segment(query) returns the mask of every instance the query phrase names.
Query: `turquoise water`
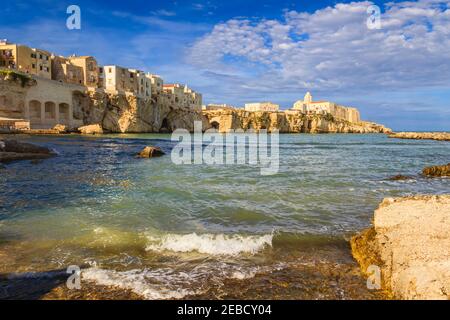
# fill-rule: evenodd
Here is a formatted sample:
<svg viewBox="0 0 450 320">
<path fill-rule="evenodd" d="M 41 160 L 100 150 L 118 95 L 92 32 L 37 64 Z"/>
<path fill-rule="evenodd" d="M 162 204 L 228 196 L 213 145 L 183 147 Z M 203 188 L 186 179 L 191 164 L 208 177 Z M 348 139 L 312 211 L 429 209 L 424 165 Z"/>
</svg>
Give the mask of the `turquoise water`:
<svg viewBox="0 0 450 320">
<path fill-rule="evenodd" d="M 301 259 L 296 251 L 307 243 L 310 251 L 324 243 L 343 242 L 351 235 L 369 225 L 374 210 L 383 198 L 416 194 L 440 194 L 449 192 L 450 179 L 426 179 L 419 175 L 425 166 L 449 163 L 450 144 L 445 142 L 388 139 L 385 135 L 280 135 L 280 167 L 278 175 L 261 176 L 259 168 L 247 165 L 173 165 L 170 156 L 152 159 L 137 159 L 134 155 L 147 145 L 159 146 L 169 154 L 174 145 L 168 135 L 143 134 L 139 135 L 114 135 L 98 137 L 63 136 L 43 136 L 21 137 L 21 140 L 51 147 L 59 153 L 57 157 L 40 162 L 18 162 L 9 164 L 0 170 L 0 251 L 8 252 L 9 261 L 1 266 L 3 272 L 43 271 L 75 264 L 89 266 L 86 279 L 131 290 L 148 298 L 179 298 L 205 290 L 210 283 L 223 278 L 242 279 L 282 267 L 286 263 Z M 413 176 L 409 181 L 390 181 L 386 179 L 397 174 Z"/>
</svg>

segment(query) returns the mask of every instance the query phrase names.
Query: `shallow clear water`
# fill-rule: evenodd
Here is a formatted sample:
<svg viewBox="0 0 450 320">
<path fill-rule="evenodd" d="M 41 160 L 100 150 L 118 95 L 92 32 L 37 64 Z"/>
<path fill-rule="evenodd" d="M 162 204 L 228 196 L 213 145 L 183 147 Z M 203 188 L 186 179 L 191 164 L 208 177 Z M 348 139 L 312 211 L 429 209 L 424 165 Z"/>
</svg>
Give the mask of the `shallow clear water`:
<svg viewBox="0 0 450 320">
<path fill-rule="evenodd" d="M 203 293 L 227 279 L 241 280 L 285 268 L 288 264 L 315 263 L 324 258 L 336 262 L 346 248 L 345 239 L 369 225 L 374 210 L 384 197 L 409 195 L 420 193 L 440 194 L 449 192 L 450 179 L 423 179 L 419 174 L 425 166 L 449 163 L 450 144 L 445 142 L 388 139 L 385 135 L 280 135 L 280 172 L 275 176 L 261 176 L 259 168 L 246 165 L 213 166 L 205 165 L 175 166 L 169 156 L 152 159 L 138 159 L 133 156 L 146 145 L 159 146 L 169 154 L 173 146 L 169 135 L 137 135 L 116 135 L 97 137 L 63 136 L 44 136 L 20 137 L 21 140 L 52 147 L 60 156 L 37 163 L 27 162 L 10 163 L 0 170 L 0 233 L 1 273 L 63 269 L 72 264 L 89 267 L 83 277 L 103 285 L 112 285 L 135 292 L 147 298 L 178 298 Z M 387 181 L 395 174 L 412 175 L 414 179 L 403 181 Z"/>
</svg>

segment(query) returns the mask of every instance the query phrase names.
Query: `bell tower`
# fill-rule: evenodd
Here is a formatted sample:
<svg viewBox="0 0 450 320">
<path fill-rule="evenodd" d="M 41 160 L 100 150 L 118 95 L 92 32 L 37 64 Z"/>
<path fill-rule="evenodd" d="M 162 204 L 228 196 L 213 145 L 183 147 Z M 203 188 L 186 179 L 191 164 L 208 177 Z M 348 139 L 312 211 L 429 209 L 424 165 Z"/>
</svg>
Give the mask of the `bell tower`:
<svg viewBox="0 0 450 320">
<path fill-rule="evenodd" d="M 304 103 L 306 104 L 310 104 L 312 101 L 312 96 L 310 92 L 307 92 L 304 98 Z"/>
</svg>

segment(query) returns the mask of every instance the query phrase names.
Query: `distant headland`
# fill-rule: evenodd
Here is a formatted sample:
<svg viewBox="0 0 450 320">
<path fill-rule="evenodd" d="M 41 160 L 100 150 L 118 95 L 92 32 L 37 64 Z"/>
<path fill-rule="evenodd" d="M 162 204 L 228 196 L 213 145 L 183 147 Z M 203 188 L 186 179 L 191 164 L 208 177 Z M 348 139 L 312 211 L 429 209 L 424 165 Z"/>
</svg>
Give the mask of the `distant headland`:
<svg viewBox="0 0 450 320">
<path fill-rule="evenodd" d="M 242 109 L 225 104 L 215 104 L 203 105 L 203 95 L 186 85 L 176 84 L 165 84 L 161 76 L 139 70 L 112 65 L 100 66 L 93 56 L 75 56 L 65 57 L 53 54 L 48 51 L 0 40 L 0 131 L 4 133 L 13 132 L 61 133 L 66 132 L 97 133 L 109 132 L 116 133 L 167 133 L 179 128 L 193 131 L 194 121 L 202 121 L 204 129 L 216 128 L 222 132 L 232 129 L 277 130 L 283 133 L 391 133 L 390 129 L 374 123 L 362 121 L 358 109 L 326 101 L 313 101 L 311 93 L 307 93 L 303 99 L 294 103 L 291 109 L 281 111 L 279 105 L 271 102 L 247 103 Z"/>
</svg>

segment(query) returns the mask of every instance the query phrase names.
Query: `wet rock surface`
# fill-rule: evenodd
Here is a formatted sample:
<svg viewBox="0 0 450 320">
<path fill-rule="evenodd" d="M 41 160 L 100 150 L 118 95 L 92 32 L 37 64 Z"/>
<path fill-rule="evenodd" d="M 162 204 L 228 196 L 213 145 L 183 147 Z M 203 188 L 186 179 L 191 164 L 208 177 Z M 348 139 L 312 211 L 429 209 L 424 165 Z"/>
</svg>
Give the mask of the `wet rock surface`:
<svg viewBox="0 0 450 320">
<path fill-rule="evenodd" d="M 166 154 L 158 147 L 148 146 L 144 148 L 138 155 L 139 158 L 149 158 L 160 157 Z"/>
<path fill-rule="evenodd" d="M 424 175 L 428 177 L 446 177 L 450 176 L 450 163 L 446 165 L 437 166 L 433 166 L 425 168 L 424 167 L 423 174 Z"/>
<path fill-rule="evenodd" d="M 0 140 L 0 162 L 6 163 L 9 162 L 21 160 L 29 160 L 44 159 L 49 158 L 55 156 L 54 152 L 48 148 L 28 143 L 20 142 L 13 140 Z"/>
</svg>

